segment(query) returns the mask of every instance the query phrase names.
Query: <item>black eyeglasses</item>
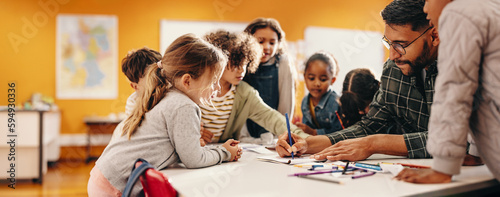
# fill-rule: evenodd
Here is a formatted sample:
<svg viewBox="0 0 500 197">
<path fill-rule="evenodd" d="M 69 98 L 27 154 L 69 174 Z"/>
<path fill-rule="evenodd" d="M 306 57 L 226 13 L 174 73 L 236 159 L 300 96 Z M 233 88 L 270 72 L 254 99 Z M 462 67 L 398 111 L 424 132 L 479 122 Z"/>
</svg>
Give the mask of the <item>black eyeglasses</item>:
<svg viewBox="0 0 500 197">
<path fill-rule="evenodd" d="M 393 43 L 386 38 L 385 35 L 382 39 L 382 42 L 386 48 L 390 50 L 391 45 L 397 53 L 398 52 L 400 55 L 404 55 L 406 54 L 406 50 L 405 49 L 417 40 L 429 30 L 434 27 L 432 26 L 429 27 L 429 28 L 425 30 L 425 31 L 412 41 L 408 44 L 405 46 L 400 45 L 402 44 L 397 43 Z"/>
</svg>

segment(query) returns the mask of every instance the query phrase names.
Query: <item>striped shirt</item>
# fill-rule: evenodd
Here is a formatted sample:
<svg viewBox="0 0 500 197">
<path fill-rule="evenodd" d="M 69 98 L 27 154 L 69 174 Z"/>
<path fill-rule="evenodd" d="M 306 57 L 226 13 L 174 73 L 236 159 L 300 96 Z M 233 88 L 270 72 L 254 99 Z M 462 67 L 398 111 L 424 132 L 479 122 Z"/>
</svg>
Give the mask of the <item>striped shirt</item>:
<svg viewBox="0 0 500 197">
<path fill-rule="evenodd" d="M 226 94 L 221 97 L 215 97 L 211 99 L 212 102 L 215 108 L 211 106 L 200 106 L 201 112 L 202 112 L 202 116 L 201 120 L 203 124 L 203 127 L 214 134 L 213 139 L 212 137 L 212 142 L 218 142 L 225 129 L 227 123 L 233 106 L 234 98 L 236 90 L 236 86 L 232 85 L 230 89 Z"/>
<path fill-rule="evenodd" d="M 381 81 L 380 88 L 375 95 L 370 107 L 369 113 L 354 125 L 343 130 L 327 135 L 333 144 L 346 139 L 357 138 L 375 134 L 402 134 L 404 138 L 408 153 L 408 158 L 427 158 L 431 157 L 426 148 L 430 111 L 433 100 L 435 79 L 438 73 L 437 68 L 437 61 L 430 65 L 426 73 L 423 84 L 418 84 L 417 80 L 423 81 L 415 76 L 405 76 L 393 61 L 389 60 L 385 63 Z"/>
</svg>

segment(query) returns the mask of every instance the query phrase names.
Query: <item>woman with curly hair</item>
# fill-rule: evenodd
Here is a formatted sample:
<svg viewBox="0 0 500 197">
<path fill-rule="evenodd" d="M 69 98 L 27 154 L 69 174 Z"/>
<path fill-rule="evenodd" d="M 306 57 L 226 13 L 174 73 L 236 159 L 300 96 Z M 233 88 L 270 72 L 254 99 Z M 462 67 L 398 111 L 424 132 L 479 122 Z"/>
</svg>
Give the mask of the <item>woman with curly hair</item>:
<svg viewBox="0 0 500 197">
<path fill-rule="evenodd" d="M 203 126 L 201 130 L 202 138 L 205 142 L 223 142 L 230 138 L 239 139 L 244 142 L 248 142 L 265 144 L 271 142 L 273 138 L 272 134 L 261 136 L 261 138 L 252 138 L 245 134 L 241 134 L 240 130 L 248 119 L 252 120 L 261 126 L 273 133 L 279 135 L 287 131 L 285 118 L 282 114 L 268 106 L 260 97 L 257 91 L 247 83 L 242 80 L 246 73 L 247 68 L 251 73 L 256 71 L 260 63 L 262 51 L 256 39 L 252 36 L 246 33 L 234 33 L 222 30 L 206 34 L 205 38 L 208 42 L 220 48 L 228 57 L 228 63 L 219 82 L 221 88 L 217 95 L 211 99 L 213 106 L 200 106 L 202 113 L 202 120 Z M 291 131 L 304 137 L 309 136 L 300 129 L 292 125 Z"/>
</svg>

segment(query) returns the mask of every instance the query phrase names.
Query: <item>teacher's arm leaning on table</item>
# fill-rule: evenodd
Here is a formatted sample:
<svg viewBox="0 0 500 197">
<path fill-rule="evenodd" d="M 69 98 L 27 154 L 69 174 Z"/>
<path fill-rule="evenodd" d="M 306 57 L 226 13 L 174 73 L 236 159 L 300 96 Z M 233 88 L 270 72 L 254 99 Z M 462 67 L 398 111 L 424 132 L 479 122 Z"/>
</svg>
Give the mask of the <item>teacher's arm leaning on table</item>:
<svg viewBox="0 0 500 197">
<path fill-rule="evenodd" d="M 359 138 L 350 139 L 341 141 L 333 145 L 330 139 L 326 135 L 310 136 L 304 139 L 292 133 L 292 137 L 295 142 L 291 148 L 287 142 L 288 134 L 284 134 L 280 136 L 276 145 L 276 150 L 281 157 L 290 156 L 292 151 L 300 155 L 305 153 L 314 154 L 314 158 L 320 160 L 326 159 L 335 161 L 338 160 L 345 160 L 354 161 L 363 160 L 376 153 L 401 156 L 407 156 L 408 152 L 402 135 L 389 135 L 379 134 L 367 136 Z"/>
</svg>

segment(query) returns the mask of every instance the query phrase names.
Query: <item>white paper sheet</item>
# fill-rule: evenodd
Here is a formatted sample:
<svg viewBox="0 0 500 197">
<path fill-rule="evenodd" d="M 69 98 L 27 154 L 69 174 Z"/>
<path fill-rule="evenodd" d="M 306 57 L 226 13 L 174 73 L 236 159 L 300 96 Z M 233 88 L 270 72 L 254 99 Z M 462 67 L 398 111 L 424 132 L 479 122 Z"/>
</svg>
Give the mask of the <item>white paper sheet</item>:
<svg viewBox="0 0 500 197">
<path fill-rule="evenodd" d="M 304 155 L 300 157 L 294 157 L 294 159 L 293 159 L 290 157 L 281 158 L 280 156 L 276 155 L 267 155 L 265 156 L 261 156 L 256 159 L 259 159 L 265 161 L 281 163 L 295 165 L 293 164 L 298 164 L 316 162 L 323 162 L 313 159 L 309 158 L 310 155 Z"/>
</svg>

